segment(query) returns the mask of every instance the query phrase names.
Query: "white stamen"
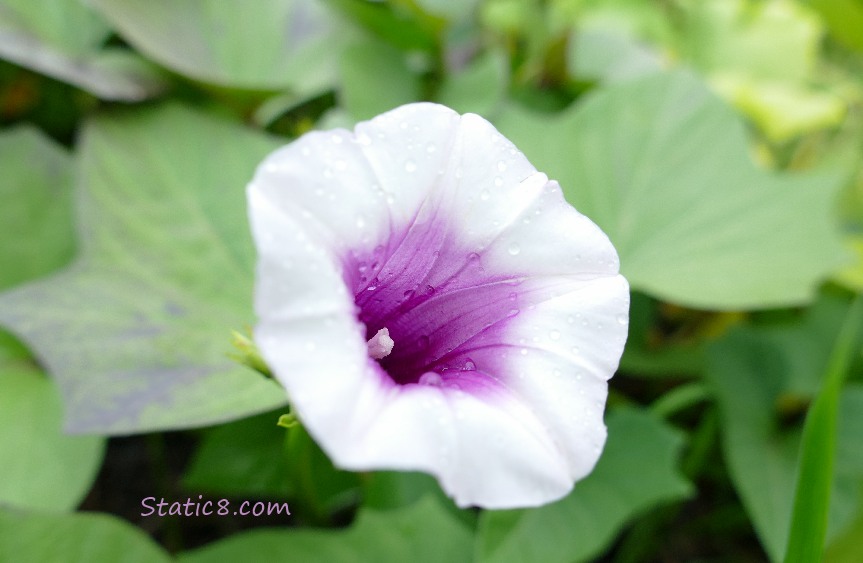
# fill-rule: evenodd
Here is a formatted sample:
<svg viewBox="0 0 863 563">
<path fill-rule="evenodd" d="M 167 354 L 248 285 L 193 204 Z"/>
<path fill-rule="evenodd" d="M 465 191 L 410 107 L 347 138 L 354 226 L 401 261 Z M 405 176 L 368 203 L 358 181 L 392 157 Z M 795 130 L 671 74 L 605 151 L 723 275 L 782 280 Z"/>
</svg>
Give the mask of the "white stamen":
<svg viewBox="0 0 863 563">
<path fill-rule="evenodd" d="M 367 343 L 369 356 L 374 359 L 379 360 L 389 355 L 394 347 L 394 341 L 390 336 L 387 328 L 381 328 Z"/>
</svg>

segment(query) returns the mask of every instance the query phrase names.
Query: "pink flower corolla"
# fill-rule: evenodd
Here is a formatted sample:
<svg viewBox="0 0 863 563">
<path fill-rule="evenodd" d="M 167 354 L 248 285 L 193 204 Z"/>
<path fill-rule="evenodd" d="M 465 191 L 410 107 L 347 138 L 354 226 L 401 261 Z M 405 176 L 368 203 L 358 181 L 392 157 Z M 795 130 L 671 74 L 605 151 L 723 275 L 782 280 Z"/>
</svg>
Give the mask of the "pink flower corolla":
<svg viewBox="0 0 863 563">
<path fill-rule="evenodd" d="M 614 247 L 598 227 L 564 201 L 559 185 L 534 169 L 523 155 L 489 123 L 475 114 L 460 115 L 441 105 L 422 103 L 403 106 L 347 130 L 309 133 L 264 159 L 248 189 L 249 213 L 259 256 L 255 302 L 258 321 L 254 339 L 305 426 L 337 465 L 352 470 L 394 469 L 430 472 L 459 505 L 501 508 L 541 505 L 563 496 L 595 466 L 606 437 L 603 415 L 608 380 L 617 368 L 627 332 L 629 296 Z"/>
</svg>

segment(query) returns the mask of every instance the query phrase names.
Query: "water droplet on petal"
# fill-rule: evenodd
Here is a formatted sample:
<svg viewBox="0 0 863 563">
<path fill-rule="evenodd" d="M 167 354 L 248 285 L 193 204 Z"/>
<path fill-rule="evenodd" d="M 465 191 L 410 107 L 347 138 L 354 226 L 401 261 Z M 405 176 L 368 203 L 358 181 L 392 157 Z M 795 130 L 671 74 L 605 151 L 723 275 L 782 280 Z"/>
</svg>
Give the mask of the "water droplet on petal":
<svg viewBox="0 0 863 563">
<path fill-rule="evenodd" d="M 433 143 L 429 143 L 426 148 L 426 152 L 430 154 L 434 153 L 436 151 L 436 147 Z"/>
<path fill-rule="evenodd" d="M 551 340 L 559 340 L 561 336 L 561 333 L 557 330 L 553 330 L 550 332 L 550 336 Z"/>
<path fill-rule="evenodd" d="M 495 177 L 494 181 L 494 185 L 498 187 L 502 186 L 503 184 L 503 179 L 500 177 Z"/>
<path fill-rule="evenodd" d="M 485 189 L 481 191 L 480 195 L 480 199 L 484 201 L 487 201 L 490 197 L 490 192 L 486 189 Z"/>
<path fill-rule="evenodd" d="M 356 224 L 357 228 L 362 229 L 366 226 L 366 220 L 364 216 L 362 215 L 358 215 L 356 219 Z"/>
<path fill-rule="evenodd" d="M 469 358 L 467 358 L 463 367 L 464 372 L 465 371 L 472 371 L 476 370 L 476 364 Z"/>
<path fill-rule="evenodd" d="M 619 324 L 624 325 L 628 324 L 628 318 L 626 315 L 622 314 L 617 316 L 617 320 Z"/>
<path fill-rule="evenodd" d="M 507 166 L 505 162 L 501 160 L 497 163 L 497 167 L 500 172 L 504 172 L 507 168 Z"/>
<path fill-rule="evenodd" d="M 443 380 L 440 375 L 432 371 L 426 372 L 421 375 L 418 380 L 418 384 L 433 386 L 440 386 Z"/>
<path fill-rule="evenodd" d="M 520 246 L 516 243 L 512 243 L 508 248 L 508 253 L 513 256 L 519 255 L 520 251 Z"/>
<path fill-rule="evenodd" d="M 406 172 L 411 173 L 412 173 L 417 170 L 415 169 L 417 168 L 415 163 L 411 160 L 407 160 L 405 163 L 405 168 Z"/>
<path fill-rule="evenodd" d="M 520 353 L 522 356 L 526 356 L 528 354 L 528 350 L 526 348 L 522 348 L 521 350 L 520 348 Z"/>
</svg>

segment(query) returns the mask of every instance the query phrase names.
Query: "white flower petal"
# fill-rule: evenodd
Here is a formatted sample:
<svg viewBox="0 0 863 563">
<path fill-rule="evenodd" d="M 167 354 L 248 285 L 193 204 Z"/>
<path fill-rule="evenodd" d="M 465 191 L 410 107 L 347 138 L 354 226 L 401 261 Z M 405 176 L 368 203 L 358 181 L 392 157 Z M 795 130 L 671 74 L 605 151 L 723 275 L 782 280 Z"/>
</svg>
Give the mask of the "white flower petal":
<svg viewBox="0 0 863 563">
<path fill-rule="evenodd" d="M 483 119 L 431 104 L 411 104 L 358 125 L 355 133 L 340 131 L 309 134 L 265 159 L 249 187 L 250 217 L 259 254 L 256 341 L 275 374 L 285 386 L 300 418 L 337 465 L 352 469 L 413 469 L 431 472 L 459 504 L 500 508 L 538 505 L 561 497 L 596 464 L 605 436 L 602 414 L 608 379 L 616 368 L 627 331 L 628 287 L 618 272 L 617 255 L 604 233 L 564 201 L 559 187 L 533 168 L 520 152 Z"/>
</svg>

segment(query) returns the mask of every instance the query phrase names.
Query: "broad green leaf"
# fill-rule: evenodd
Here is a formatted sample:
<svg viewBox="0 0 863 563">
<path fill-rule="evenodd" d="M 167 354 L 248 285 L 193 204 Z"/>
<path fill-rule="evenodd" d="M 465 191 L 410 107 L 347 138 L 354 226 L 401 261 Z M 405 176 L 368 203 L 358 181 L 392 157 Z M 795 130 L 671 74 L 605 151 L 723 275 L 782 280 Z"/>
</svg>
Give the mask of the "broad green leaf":
<svg viewBox="0 0 863 563">
<path fill-rule="evenodd" d="M 288 469 L 284 454 L 286 429 L 277 426 L 278 414 L 272 412 L 236 421 L 206 430 L 183 479 L 184 488 L 191 491 L 240 495 L 289 495 L 293 490 L 292 483 L 287 479 Z"/>
<path fill-rule="evenodd" d="M 461 113 L 474 113 L 486 116 L 490 115 L 499 105 L 506 93 L 509 77 L 508 61 L 503 53 L 491 51 L 479 57 L 458 73 L 450 75 L 444 78 L 439 95 L 439 102 Z"/>
<path fill-rule="evenodd" d="M 8 333 L 0 332 L 0 461 L 0 505 L 49 511 L 64 511 L 73 509 L 88 491 L 102 461 L 104 439 L 97 437 L 73 437 L 62 434 L 63 406 L 56 388 L 35 366 L 27 350 Z M 0 290 L 49 273 L 66 264 L 72 256 L 71 161 L 66 153 L 34 129 L 18 128 L 0 134 L 0 237 Z"/>
<path fill-rule="evenodd" d="M 800 441 L 800 428 L 793 418 L 806 403 L 805 387 L 810 387 L 809 397 L 825 368 L 830 350 L 846 308 L 836 308 L 831 300 L 824 299 L 795 327 L 737 328 L 709 348 L 707 376 L 721 409 L 723 430 L 723 451 L 736 489 L 771 560 L 780 560 L 785 550 L 793 503 Z M 857 486 L 863 476 L 863 464 L 857 456 L 847 454 L 860 448 L 859 434 L 848 430 L 858 429 L 863 422 L 863 410 L 860 406 L 863 390 L 859 385 L 849 385 L 843 394 L 839 411 L 837 462 L 828 538 L 832 537 L 848 524 L 853 514 Z M 822 359 L 820 366 L 812 368 L 813 362 L 800 359 L 809 355 Z M 800 375 L 806 367 L 817 370 L 806 382 Z M 835 320 L 831 325 L 825 322 L 830 314 Z M 799 349 L 807 340 L 811 343 L 803 350 Z"/>
<path fill-rule="evenodd" d="M 477 560 L 483 563 L 538 561 L 545 563 L 584 561 L 597 556 L 629 520 L 655 505 L 684 498 L 691 490 L 690 485 L 675 471 L 676 458 L 682 442 L 680 435 L 664 423 L 642 411 L 622 407 L 608 416 L 608 442 L 596 468 L 584 481 L 577 483 L 574 491 L 561 501 L 531 510 L 486 511 L 481 515 L 477 548 Z"/>
<path fill-rule="evenodd" d="M 183 481 L 184 488 L 192 492 L 203 492 L 264 497 L 290 497 L 292 507 L 296 506 L 297 517 L 327 521 L 332 513 L 356 502 L 359 491 L 359 474 L 337 470 L 301 426 L 287 429 L 277 426 L 280 410 L 231 423 L 207 430 Z"/>
<path fill-rule="evenodd" d="M 108 37 L 111 31 L 103 20 L 80 0 L 1 0 L 0 5 L 0 57 L 77 86 L 103 99 L 135 101 L 154 96 L 164 89 L 163 81 L 156 71 L 131 52 L 119 49 L 101 50 L 101 45 Z"/>
<path fill-rule="evenodd" d="M 320 0 L 326 5 L 348 17 L 375 37 L 402 51 L 430 51 L 434 49 L 436 42 L 433 32 L 425 27 L 408 13 L 389 3 L 348 0 Z"/>
<path fill-rule="evenodd" d="M 167 563 L 171 560 L 168 554 L 158 546 L 143 532 L 118 518 L 104 514 L 84 513 L 65 515 L 38 515 L 0 509 L 0 561 L 23 563 L 61 562 Z"/>
<path fill-rule="evenodd" d="M 74 233 L 72 221 L 71 191 L 72 173 L 71 159 L 65 151 L 33 128 L 21 127 L 0 133 L 0 232 L 3 242 L 0 246 L 0 291 L 23 282 L 47 274 L 64 265 L 71 259 L 74 249 Z"/>
<path fill-rule="evenodd" d="M 785 558 L 786 563 L 794 562 L 807 563 L 821 560 L 827 527 L 836 451 L 837 417 L 841 392 L 852 358 L 859 350 L 855 343 L 859 320 L 863 315 L 863 298 L 858 297 L 849 309 L 828 363 L 822 386 L 808 412 L 803 431 L 793 512 Z M 858 437 L 854 439 L 858 446 L 863 445 Z"/>
<path fill-rule="evenodd" d="M 570 73 L 577 78 L 583 80 L 595 80 L 603 82 L 620 82 L 636 78 L 662 70 L 663 62 L 658 53 L 646 46 L 641 44 L 634 38 L 618 30 L 586 27 L 580 27 L 570 40 L 567 52 L 567 65 Z"/>
<path fill-rule="evenodd" d="M 285 401 L 279 386 L 228 360 L 230 330 L 252 323 L 251 300 L 254 259 L 245 216 L 244 187 L 259 160 L 277 145 L 275 141 L 226 122 L 171 105 L 144 110 L 117 112 L 95 118 L 85 127 L 81 141 L 77 222 L 80 227 L 80 256 L 66 271 L 0 295 L 0 321 L 17 333 L 35 350 L 59 384 L 67 411 L 67 429 L 82 432 L 125 433 L 208 424 L 273 408 Z"/>
<path fill-rule="evenodd" d="M 343 56 L 340 64 L 341 80 L 339 96 L 342 107 L 356 120 L 368 119 L 400 105 L 418 100 L 420 96 L 420 86 L 419 77 L 412 72 L 408 66 L 404 53 L 387 44 L 378 41 L 367 40 L 353 44 Z"/>
<path fill-rule="evenodd" d="M 169 0 L 91 0 L 91 4 L 133 45 L 145 54 L 166 67 L 195 79 L 220 85 L 249 89 L 276 90 L 287 88 L 305 93 L 332 86 L 340 44 L 345 38 L 346 30 L 323 9 L 316 0 L 245 0 L 241 2 L 226 2 L 222 0 L 191 0 L 180 2 Z"/>
<path fill-rule="evenodd" d="M 96 436 L 68 436 L 62 433 L 63 408 L 58 391 L 50 380 L 34 368 L 25 365 L 8 363 L 0 366 L 0 457 L 0 505 L 44 511 L 65 511 L 74 509 L 88 491 L 100 467 L 104 450 L 104 439 Z"/>
<path fill-rule="evenodd" d="M 426 563 L 455 563 L 471 561 L 472 538 L 469 532 L 431 498 L 427 497 L 413 505 L 402 509 L 385 512 L 363 510 L 350 528 L 344 531 L 304 530 L 263 530 L 240 534 L 197 550 L 181 554 L 178 560 L 182 563 L 220 563 L 226 561 L 279 561 L 284 560 L 327 563 L 331 562 L 348 563 L 354 562 L 399 563 L 407 562 Z"/>
<path fill-rule="evenodd" d="M 843 252 L 832 215 L 832 205 L 843 176 L 837 172 L 780 176 L 756 168 L 749 157 L 743 126 L 735 114 L 689 73 L 678 72 L 653 76 L 606 88 L 561 114 L 546 116 L 512 108 L 497 120 L 498 127 L 521 148 L 538 169 L 559 180 L 570 203 L 593 220 L 608 234 L 619 252 L 622 271 L 634 288 L 665 300 L 699 308 L 730 309 L 768 307 L 809 301 L 818 282 L 842 263 Z"/>
</svg>

